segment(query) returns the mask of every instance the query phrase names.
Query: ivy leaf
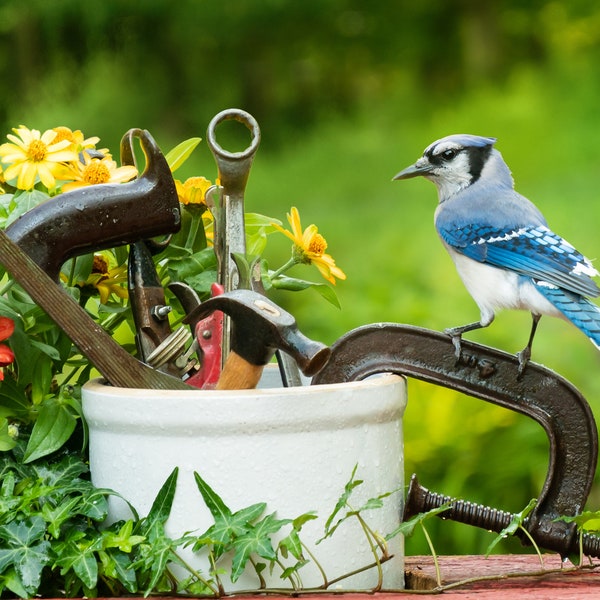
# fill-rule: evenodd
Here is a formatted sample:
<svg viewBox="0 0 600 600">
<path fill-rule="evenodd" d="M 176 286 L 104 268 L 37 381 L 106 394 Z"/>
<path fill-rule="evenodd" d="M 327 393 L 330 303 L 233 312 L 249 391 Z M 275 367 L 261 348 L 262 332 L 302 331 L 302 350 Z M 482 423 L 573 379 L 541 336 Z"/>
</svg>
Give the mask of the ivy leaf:
<svg viewBox="0 0 600 600">
<path fill-rule="evenodd" d="M 55 506 L 50 502 L 43 504 L 41 513 L 47 524 L 48 531 L 55 539 L 59 538 L 61 527 L 67 520 L 71 518 L 75 508 L 79 503 L 81 499 L 79 496 L 71 498 L 67 498 Z"/>
<path fill-rule="evenodd" d="M 535 498 L 530 500 L 526 507 L 521 511 L 513 515 L 510 522 L 492 541 L 486 549 L 485 555 L 487 558 L 495 546 L 503 539 L 504 539 L 510 535 L 514 535 L 517 530 L 522 527 L 524 521 L 536 505 L 537 499 Z"/>
<path fill-rule="evenodd" d="M 584 511 L 580 514 L 575 516 L 562 516 L 556 519 L 556 521 L 560 521 L 568 523 L 575 523 L 579 531 L 600 532 L 600 511 Z"/>
<path fill-rule="evenodd" d="M 415 528 L 426 520 L 447 510 L 451 503 L 449 502 L 423 513 L 419 513 L 407 521 L 402 522 L 394 531 L 385 536 L 385 540 L 389 540 L 400 534 L 407 537 L 412 536 Z"/>
<path fill-rule="evenodd" d="M 71 569 L 82 583 L 89 589 L 93 588 L 97 585 L 98 571 L 98 563 L 95 554 L 97 549 L 97 544 L 91 543 L 79 542 L 75 539 L 68 539 L 65 543 L 57 546 L 59 556 L 56 561 L 56 565 L 61 567 L 61 575 L 66 575 Z M 82 531 L 79 538 L 84 537 Z"/>
<path fill-rule="evenodd" d="M 219 557 L 228 549 L 232 541 L 247 532 L 255 520 L 260 517 L 266 508 L 266 503 L 255 504 L 234 513 L 230 510 L 212 488 L 195 472 L 194 474 L 197 485 L 205 503 L 216 522 L 206 532 L 197 538 L 193 550 L 198 550 L 208 542 L 216 546 L 214 550 L 215 558 Z"/>
<path fill-rule="evenodd" d="M 292 522 L 288 519 L 280 520 L 275 518 L 274 513 L 267 516 L 259 522 L 250 528 L 243 534 L 236 538 L 235 543 L 235 552 L 232 564 L 231 580 L 234 582 L 239 578 L 245 569 L 246 564 L 251 555 L 255 554 L 270 561 L 276 561 L 277 555 L 272 545 L 271 534 L 278 532 L 283 526 Z"/>
<path fill-rule="evenodd" d="M 156 524 L 164 525 L 169 517 L 175 494 L 179 468 L 175 467 L 159 491 L 155 499 L 147 516 L 143 521 L 141 531 L 144 535 L 155 528 Z"/>
<path fill-rule="evenodd" d="M 103 544 L 104 548 L 117 548 L 123 552 L 130 553 L 134 546 L 138 545 L 147 539 L 145 536 L 137 535 L 133 535 L 133 530 L 134 522 L 130 519 L 125 522 L 117 532 L 107 532 L 103 539 Z"/>
<path fill-rule="evenodd" d="M 32 595 L 40 585 L 42 569 L 51 561 L 49 553 L 51 548 L 50 543 L 43 539 L 46 529 L 42 516 L 35 515 L 22 521 L 14 521 L 6 525 L 0 526 L 0 539 L 4 540 L 0 550 L 0 574 L 12 566 L 18 576 L 23 587 Z"/>
<path fill-rule="evenodd" d="M 349 517 L 353 515 L 356 511 L 349 513 L 342 517 L 332 526 L 332 524 L 337 515 L 348 505 L 348 501 L 355 488 L 361 485 L 364 481 L 354 479 L 358 465 L 355 465 L 351 474 L 350 480 L 346 484 L 343 492 L 339 498 L 335 506 L 333 511 L 329 516 L 325 524 L 325 531 L 323 536 L 316 542 L 317 544 L 329 537 L 331 537 L 341 523 Z"/>
</svg>

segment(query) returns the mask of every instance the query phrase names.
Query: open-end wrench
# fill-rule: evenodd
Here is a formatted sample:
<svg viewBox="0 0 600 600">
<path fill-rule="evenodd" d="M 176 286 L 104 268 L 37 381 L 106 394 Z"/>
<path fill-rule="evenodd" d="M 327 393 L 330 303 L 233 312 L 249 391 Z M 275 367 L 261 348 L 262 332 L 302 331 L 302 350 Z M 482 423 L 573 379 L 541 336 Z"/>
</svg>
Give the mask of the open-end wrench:
<svg viewBox="0 0 600 600">
<path fill-rule="evenodd" d="M 560 517 L 579 515 L 583 509 L 591 488 L 597 464 L 598 438 L 594 416 L 587 402 L 571 384 L 548 369 L 532 363 L 520 378 L 518 360 L 514 355 L 463 340 L 463 352 L 457 364 L 453 343 L 447 335 L 416 327 L 391 323 L 379 323 L 354 329 L 332 344 L 330 360 L 313 379 L 313 384 L 359 380 L 378 373 L 391 372 L 443 386 L 529 416 L 543 427 L 550 442 L 550 461 L 545 483 L 534 508 L 523 525 L 540 547 L 560 552 L 564 556 L 577 550 L 578 538 L 575 524 L 555 520 Z M 484 510 L 470 510 L 471 521 L 465 520 L 465 512 L 457 508 L 443 513 L 443 517 L 457 520 L 493 530 L 491 519 L 485 518 Z M 591 555 L 600 556 L 600 537 L 586 543 Z M 489 508 L 489 516 L 495 515 Z"/>
<path fill-rule="evenodd" d="M 207 141 L 217 164 L 220 187 L 217 194 L 207 194 L 207 203 L 213 214 L 215 222 L 215 231 L 214 246 L 219 268 L 218 281 L 226 292 L 239 288 L 239 273 L 233 256 L 237 254 L 246 255 L 244 207 L 244 194 L 252 163 L 260 142 L 260 131 L 257 121 L 248 113 L 239 109 L 227 109 L 217 114 L 209 124 L 207 132 Z M 234 120 L 240 122 L 250 131 L 252 136 L 249 146 L 241 152 L 230 152 L 222 148 L 216 138 L 216 127 L 225 120 Z M 230 349 L 230 327 L 229 318 L 224 318 L 221 350 L 223 365 Z"/>
</svg>

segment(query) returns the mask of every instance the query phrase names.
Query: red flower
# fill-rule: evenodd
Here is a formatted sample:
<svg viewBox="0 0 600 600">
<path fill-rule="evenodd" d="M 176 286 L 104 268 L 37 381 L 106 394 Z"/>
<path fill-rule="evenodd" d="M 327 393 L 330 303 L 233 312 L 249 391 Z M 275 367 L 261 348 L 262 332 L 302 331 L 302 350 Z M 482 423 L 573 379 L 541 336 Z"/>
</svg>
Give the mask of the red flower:
<svg viewBox="0 0 600 600">
<path fill-rule="evenodd" d="M 0 316 L 0 342 L 10 337 L 14 331 L 14 324 L 13 320 L 7 317 Z M 4 367 L 12 363 L 16 357 L 13 352 L 6 344 L 0 344 L 0 367 Z M 4 374 L 2 370 L 0 370 L 0 381 L 4 379 Z"/>
</svg>

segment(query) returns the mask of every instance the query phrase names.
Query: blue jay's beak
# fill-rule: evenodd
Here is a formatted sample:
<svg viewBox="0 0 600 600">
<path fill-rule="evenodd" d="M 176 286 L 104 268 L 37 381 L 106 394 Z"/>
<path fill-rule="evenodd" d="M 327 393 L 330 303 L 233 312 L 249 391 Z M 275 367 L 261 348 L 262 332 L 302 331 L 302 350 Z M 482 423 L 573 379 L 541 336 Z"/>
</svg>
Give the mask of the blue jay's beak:
<svg viewBox="0 0 600 600">
<path fill-rule="evenodd" d="M 415 164 L 408 167 L 401 171 L 393 177 L 393 180 L 398 180 L 411 178 L 419 176 L 423 176 L 430 172 L 433 166 L 427 161 L 420 158 Z"/>
</svg>

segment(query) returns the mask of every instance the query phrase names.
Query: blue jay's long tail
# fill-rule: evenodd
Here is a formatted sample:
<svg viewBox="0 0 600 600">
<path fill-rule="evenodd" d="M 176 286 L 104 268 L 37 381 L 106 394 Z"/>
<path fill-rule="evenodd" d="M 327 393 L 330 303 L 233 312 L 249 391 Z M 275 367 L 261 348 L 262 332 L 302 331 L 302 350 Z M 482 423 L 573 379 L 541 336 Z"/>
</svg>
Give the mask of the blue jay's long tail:
<svg viewBox="0 0 600 600">
<path fill-rule="evenodd" d="M 600 308 L 584 297 L 580 295 L 566 291 L 560 288 L 539 282 L 536 282 L 536 289 L 561 312 L 570 321 L 590 339 L 599 350 L 600 348 Z"/>
</svg>

